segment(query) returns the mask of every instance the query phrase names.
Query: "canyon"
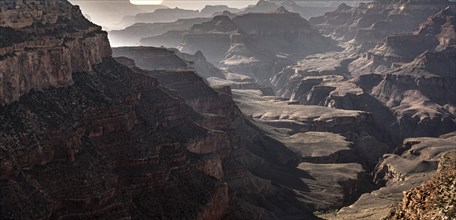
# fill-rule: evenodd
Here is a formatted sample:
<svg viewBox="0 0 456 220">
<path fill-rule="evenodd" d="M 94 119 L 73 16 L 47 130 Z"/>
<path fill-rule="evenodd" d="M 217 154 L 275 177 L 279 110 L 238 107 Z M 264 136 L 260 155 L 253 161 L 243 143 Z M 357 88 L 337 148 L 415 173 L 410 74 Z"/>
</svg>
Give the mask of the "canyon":
<svg viewBox="0 0 456 220">
<path fill-rule="evenodd" d="M 312 13 L 300 3 L 291 1 L 277 2 L 260 0 L 257 4 L 240 10 L 224 6 L 209 6 L 199 11 L 180 9 L 159 9 L 154 12 L 133 11 L 138 15 L 124 18 L 126 23 L 145 21 L 122 30 L 106 32 L 85 18 L 79 7 L 64 0 L 22 0 L 0 4 L 0 219 L 7 219 L 271 219 L 450 219 L 454 216 L 456 129 L 455 33 L 456 3 L 446 1 L 378 0 L 351 6 L 346 5 L 321 7 Z"/>
</svg>

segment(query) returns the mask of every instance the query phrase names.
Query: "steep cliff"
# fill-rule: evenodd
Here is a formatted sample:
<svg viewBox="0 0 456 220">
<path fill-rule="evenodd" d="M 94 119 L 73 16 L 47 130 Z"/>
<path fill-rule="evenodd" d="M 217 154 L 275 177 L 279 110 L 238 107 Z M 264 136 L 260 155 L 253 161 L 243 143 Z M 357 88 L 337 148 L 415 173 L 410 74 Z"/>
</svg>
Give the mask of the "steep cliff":
<svg viewBox="0 0 456 220">
<path fill-rule="evenodd" d="M 109 58 L 101 64 L 94 66 L 95 70 L 89 74 L 82 73 L 73 75 L 76 84 L 66 89 L 49 88 L 41 92 L 32 92 L 23 96 L 20 101 L 3 107 L 2 132 L 2 216 L 14 219 L 41 218 L 67 218 L 72 217 L 91 218 L 99 216 L 105 218 L 140 218 L 151 215 L 159 217 L 178 218 L 190 216 L 207 215 L 203 213 L 212 211 L 215 216 L 222 217 L 227 207 L 226 186 L 214 177 L 219 177 L 214 173 L 199 169 L 198 161 L 205 161 L 200 157 L 188 153 L 188 148 L 196 142 L 213 139 L 211 132 L 192 121 L 191 116 L 198 116 L 180 100 L 158 89 L 156 80 L 134 72 Z M 25 196 L 33 192 L 38 194 L 32 198 Z M 169 198 L 179 198 L 179 204 Z M 205 145 L 213 144 L 223 146 L 213 141 Z M 211 201 L 219 204 L 211 205 Z M 9 117 L 12 113 L 16 117 Z"/>
<path fill-rule="evenodd" d="M 7 219 L 94 219 L 142 219 L 146 218 L 189 219 L 221 219 L 226 213 L 229 201 L 227 184 L 224 180 L 221 162 L 224 155 L 233 148 L 225 140 L 226 132 L 208 128 L 212 119 L 196 112 L 179 97 L 159 87 L 156 79 L 146 75 L 144 71 L 121 64 L 110 57 L 111 51 L 104 32 L 84 19 L 77 9 L 64 1 L 56 1 L 56 8 L 38 4 L 25 6 L 42 10 L 48 15 L 55 13 L 58 18 L 56 23 L 48 23 L 40 29 L 42 19 L 35 20 L 38 24 L 21 28 L 2 27 L 15 34 L 21 31 L 44 45 L 37 48 L 30 39 L 23 41 L 27 48 L 19 47 L 21 42 L 14 42 L 1 48 L 12 51 L 11 58 L 6 57 L 1 66 L 2 76 L 14 70 L 12 77 L 32 79 L 37 71 L 50 76 L 38 78 L 45 80 L 43 84 L 31 83 L 27 91 L 2 88 L 2 105 L 0 109 L 0 217 Z M 66 51 L 61 57 L 68 62 L 61 62 L 55 59 L 43 64 L 38 57 L 46 59 L 46 54 L 53 50 Z M 30 54 L 30 65 L 15 63 L 21 53 Z M 59 82 L 53 71 L 63 71 L 66 77 L 63 82 Z M 56 39 L 51 50 L 45 42 L 48 38 Z M 19 38 L 10 38 L 1 32 L 2 39 L 13 40 L 23 40 Z M 1 78 L 6 85 L 14 83 L 8 78 Z M 67 8 L 72 14 L 65 14 Z M 15 70 L 24 67 L 31 69 Z"/>
<path fill-rule="evenodd" d="M 3 83 L 0 87 L 0 104 L 7 104 L 18 100 L 20 96 L 32 90 L 39 90 L 51 87 L 65 87 L 73 85 L 72 72 L 88 72 L 92 70 L 92 65 L 102 62 L 102 59 L 111 56 L 111 50 L 105 34 L 101 28 L 87 21 L 80 12 L 78 8 L 64 1 L 39 1 L 31 6 L 29 3 L 16 5 L 12 5 L 13 9 L 2 12 L 0 19 L 2 34 L 0 41 L 0 65 L 1 73 L 0 78 Z"/>
</svg>

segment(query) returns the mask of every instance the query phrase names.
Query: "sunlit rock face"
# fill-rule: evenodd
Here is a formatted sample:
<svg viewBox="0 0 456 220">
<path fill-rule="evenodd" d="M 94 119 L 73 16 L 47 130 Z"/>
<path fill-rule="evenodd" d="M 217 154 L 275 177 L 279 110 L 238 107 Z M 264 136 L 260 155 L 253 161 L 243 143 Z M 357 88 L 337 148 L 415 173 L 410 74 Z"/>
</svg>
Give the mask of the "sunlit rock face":
<svg viewBox="0 0 456 220">
<path fill-rule="evenodd" d="M 111 50 L 105 34 L 100 27 L 96 26 L 85 19 L 78 8 L 64 1 L 37 1 L 33 4 L 28 2 L 19 3 L 11 2 L 6 2 L 2 9 L 0 20 L 0 27 L 3 36 L 0 46 L 0 61 L 1 81 L 5 82 L 0 86 L 0 103 L 5 104 L 18 100 L 20 96 L 33 89 L 39 90 L 51 87 L 66 87 L 73 84 L 72 72 L 88 72 L 92 70 L 92 65 L 99 63 L 105 58 L 111 56 Z"/>
<path fill-rule="evenodd" d="M 456 215 L 456 211 L 454 208 L 454 204 L 456 182 L 454 178 L 456 175 L 456 171 L 454 168 L 456 165 L 456 152 L 450 152 L 442 155 L 440 159 L 437 172 L 435 176 L 421 185 L 406 192 L 404 192 L 404 197 L 401 203 L 396 206 L 390 213 L 389 218 L 394 219 L 400 219 L 404 218 L 415 219 L 423 218 L 445 219 L 449 219 Z"/>
</svg>

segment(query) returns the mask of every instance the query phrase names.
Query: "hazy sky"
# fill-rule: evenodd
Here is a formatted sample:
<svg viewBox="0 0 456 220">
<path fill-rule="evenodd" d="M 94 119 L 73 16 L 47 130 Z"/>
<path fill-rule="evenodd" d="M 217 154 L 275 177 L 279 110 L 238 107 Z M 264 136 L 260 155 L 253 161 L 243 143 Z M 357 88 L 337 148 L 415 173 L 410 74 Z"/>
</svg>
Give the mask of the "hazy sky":
<svg viewBox="0 0 456 220">
<path fill-rule="evenodd" d="M 130 0 L 130 2 L 134 4 L 141 5 L 162 4 L 172 8 L 175 7 L 190 9 L 200 9 L 204 7 L 206 5 L 227 5 L 231 7 L 240 8 L 242 8 L 252 4 L 255 4 L 258 0 L 234 0 L 229 1 L 219 0 L 213 0 L 209 1 L 201 0 Z"/>
<path fill-rule="evenodd" d="M 162 0 L 130 0 L 131 3 L 139 5 L 154 5 L 161 4 L 162 2 Z"/>
</svg>

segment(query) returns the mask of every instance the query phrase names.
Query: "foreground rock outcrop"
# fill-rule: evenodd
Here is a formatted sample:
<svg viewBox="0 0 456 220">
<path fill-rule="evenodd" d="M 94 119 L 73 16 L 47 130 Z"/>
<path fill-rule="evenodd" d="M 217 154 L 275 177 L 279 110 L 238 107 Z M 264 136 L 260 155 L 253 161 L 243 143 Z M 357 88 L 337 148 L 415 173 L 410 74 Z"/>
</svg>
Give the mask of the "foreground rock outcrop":
<svg viewBox="0 0 456 220">
<path fill-rule="evenodd" d="M 389 218 L 394 219 L 450 219 L 456 215 L 455 199 L 456 197 L 456 152 L 454 151 L 443 155 L 440 160 L 436 176 L 435 176 L 421 185 L 407 192 L 404 192 L 404 197 L 402 203 L 398 205 L 395 209 L 393 209 Z"/>
<path fill-rule="evenodd" d="M 203 169 L 206 160 L 189 152 L 193 145 L 204 142 L 206 148 L 219 149 L 228 146 L 213 138 L 215 134 L 195 122 L 199 116 L 181 100 L 159 89 L 156 80 L 134 72 L 109 58 L 97 65 L 91 74 L 82 73 L 73 75 L 76 84 L 65 89 L 50 88 L 40 92 L 31 92 L 23 96 L 18 102 L 2 107 L 2 151 L 1 182 L 2 204 L 1 215 L 13 219 L 46 218 L 50 215 L 54 218 L 67 218 L 71 217 L 90 218 L 101 216 L 108 218 L 142 218 L 141 216 L 151 216 L 174 218 L 205 216 L 209 219 L 223 216 L 228 204 L 226 185 L 218 179 L 221 168 Z M 178 204 L 169 198 L 181 197 Z M 28 197 L 27 194 L 35 192 L 35 197 Z M 208 217 L 205 213 L 212 213 L 213 217 Z"/>
<path fill-rule="evenodd" d="M 92 65 L 101 63 L 103 58 L 111 56 L 111 50 L 105 32 L 101 31 L 101 28 L 87 21 L 81 13 L 78 8 L 64 1 L 39 1 L 32 7 L 28 4 L 22 4 L 11 1 L 3 4 L 2 15 L 0 19 L 0 29 L 3 36 L 0 41 L 0 64 L 1 72 L 0 79 L 3 83 L 0 87 L 0 104 L 7 104 L 18 100 L 20 96 L 34 89 L 39 90 L 51 87 L 66 87 L 73 85 L 72 72 L 88 72 L 92 70 Z M 14 8 L 9 10 L 6 8 Z"/>
</svg>

